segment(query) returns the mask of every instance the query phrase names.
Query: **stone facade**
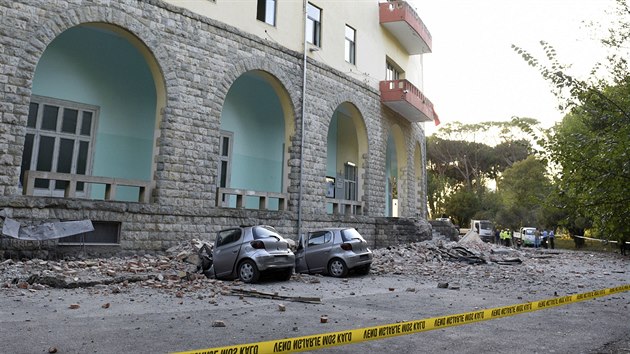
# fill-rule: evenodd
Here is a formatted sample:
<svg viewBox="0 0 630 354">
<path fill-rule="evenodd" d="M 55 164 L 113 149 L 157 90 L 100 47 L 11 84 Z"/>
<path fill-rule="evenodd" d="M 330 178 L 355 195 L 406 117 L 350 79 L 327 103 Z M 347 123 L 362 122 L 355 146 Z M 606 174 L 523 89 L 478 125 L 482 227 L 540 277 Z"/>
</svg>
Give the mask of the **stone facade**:
<svg viewBox="0 0 630 354">
<path fill-rule="evenodd" d="M 120 246 L 90 248 L 87 252 L 113 254 L 162 251 L 179 242 L 194 238 L 210 240 L 219 229 L 234 225 L 263 223 L 276 226 L 286 237 L 297 238 L 298 231 L 320 226 L 356 226 L 366 238 L 378 246 L 430 237 L 430 227 L 424 218 L 426 212 L 424 175 L 415 176 L 414 152 L 418 143 L 424 151 L 424 129 L 396 115 L 381 105 L 379 91 L 315 61 L 308 59 L 303 147 L 301 133 L 303 55 L 266 40 L 241 32 L 236 28 L 154 0 L 50 0 L 0 0 L 0 149 L 0 207 L 9 216 L 25 224 L 35 224 L 47 221 L 90 219 L 96 221 L 114 221 L 122 223 Z M 48 44 L 65 30 L 85 23 L 102 23 L 115 26 L 132 35 L 150 52 L 160 72 L 165 94 L 155 158 L 154 185 L 150 204 L 23 196 L 18 184 L 33 79 L 38 61 Z M 287 91 L 293 111 L 296 130 L 288 150 L 289 207 L 287 211 L 269 211 L 224 209 L 216 206 L 217 159 L 221 108 L 232 83 L 241 75 L 252 70 L 261 70 L 275 77 Z M 362 161 L 363 216 L 326 215 L 323 177 L 326 170 L 326 141 L 329 122 L 336 108 L 345 101 L 354 105 L 362 115 L 367 131 L 369 151 Z M 394 123 L 400 126 L 405 135 L 407 166 L 400 179 L 401 218 L 387 221 L 387 227 L 382 227 L 385 210 L 385 154 L 389 130 Z M 76 248 L 59 246 L 53 241 L 34 243 L 0 237 L 0 256 L 30 255 L 49 256 L 77 252 Z M 417 225 L 397 228 L 396 223 Z M 424 156 L 420 171 L 425 171 Z"/>
</svg>

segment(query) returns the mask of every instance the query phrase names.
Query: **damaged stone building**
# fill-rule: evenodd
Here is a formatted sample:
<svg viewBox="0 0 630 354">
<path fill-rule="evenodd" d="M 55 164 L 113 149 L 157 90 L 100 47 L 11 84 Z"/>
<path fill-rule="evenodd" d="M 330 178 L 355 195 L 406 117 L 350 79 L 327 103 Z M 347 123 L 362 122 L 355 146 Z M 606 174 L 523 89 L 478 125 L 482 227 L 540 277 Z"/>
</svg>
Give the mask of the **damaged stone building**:
<svg viewBox="0 0 630 354">
<path fill-rule="evenodd" d="M 44 258 L 83 251 L 96 254 L 125 254 L 162 251 L 179 242 L 194 238 L 211 240 L 221 228 L 246 224 L 270 224 L 289 238 L 319 226 L 355 226 L 374 247 L 429 238 L 432 230 L 426 220 L 426 168 L 424 123 L 438 121 L 432 103 L 423 95 L 423 55 L 431 52 L 432 38 L 413 5 L 405 1 L 369 1 L 355 2 L 256 0 L 241 1 L 211 0 L 0 0 L 0 204 L 0 217 L 25 228 L 55 222 L 90 220 L 95 231 L 37 242 L 0 235 L 0 257 L 28 255 Z"/>
</svg>

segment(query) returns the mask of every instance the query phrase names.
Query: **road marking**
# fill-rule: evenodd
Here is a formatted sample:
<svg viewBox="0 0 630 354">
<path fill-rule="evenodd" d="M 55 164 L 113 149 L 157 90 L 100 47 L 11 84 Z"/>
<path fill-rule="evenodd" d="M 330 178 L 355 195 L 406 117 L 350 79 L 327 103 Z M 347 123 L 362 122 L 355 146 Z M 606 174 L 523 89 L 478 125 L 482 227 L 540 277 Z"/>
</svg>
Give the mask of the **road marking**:
<svg viewBox="0 0 630 354">
<path fill-rule="evenodd" d="M 439 329 L 463 325 L 526 313 L 588 300 L 613 294 L 630 291 L 630 283 L 616 287 L 524 303 L 464 313 L 396 323 L 349 330 L 260 342 L 180 352 L 175 354 L 255 354 L 278 353 L 291 353 L 332 347 L 406 335 Z"/>
</svg>

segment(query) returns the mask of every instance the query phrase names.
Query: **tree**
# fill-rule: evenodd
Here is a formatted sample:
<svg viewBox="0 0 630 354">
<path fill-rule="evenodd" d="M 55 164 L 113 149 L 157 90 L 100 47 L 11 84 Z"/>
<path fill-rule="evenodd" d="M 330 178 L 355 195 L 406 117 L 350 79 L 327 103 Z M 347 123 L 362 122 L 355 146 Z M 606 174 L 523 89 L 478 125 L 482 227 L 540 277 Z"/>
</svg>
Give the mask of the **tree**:
<svg viewBox="0 0 630 354">
<path fill-rule="evenodd" d="M 532 155 L 522 161 L 517 162 L 511 167 L 504 171 L 498 182 L 498 192 L 501 198 L 502 204 L 502 212 L 498 213 L 496 221 L 502 225 L 513 229 L 517 229 L 522 226 L 548 226 L 546 225 L 541 225 L 541 210 L 543 210 L 546 197 L 551 192 L 551 182 L 547 176 L 547 166 Z"/>
<path fill-rule="evenodd" d="M 593 225 L 603 238 L 622 239 L 629 237 L 630 231 L 630 153 L 630 76 L 626 59 L 630 37 L 630 8 L 625 0 L 617 0 L 617 10 L 618 20 L 609 31 L 609 36 L 601 42 L 611 51 L 606 63 L 597 65 L 586 80 L 570 75 L 568 66 L 559 64 L 554 47 L 545 42 L 541 42 L 546 58 L 544 63 L 522 48 L 513 45 L 515 50 L 551 84 L 552 92 L 559 98 L 560 108 L 569 111 L 562 121 L 549 132 L 545 146 L 550 161 L 558 166 L 558 201 L 571 211 L 566 212 L 567 224 L 576 226 Z"/>
<path fill-rule="evenodd" d="M 457 122 L 448 124 L 434 135 L 427 138 L 428 186 L 428 198 L 431 215 L 447 214 L 463 226 L 473 217 L 494 218 L 498 206 L 498 198 L 488 191 L 488 184 L 496 179 L 505 169 L 526 158 L 530 152 L 531 145 L 524 132 L 533 130 L 538 121 L 527 118 L 522 118 L 508 122 L 486 122 L 475 124 L 464 124 Z"/>
</svg>

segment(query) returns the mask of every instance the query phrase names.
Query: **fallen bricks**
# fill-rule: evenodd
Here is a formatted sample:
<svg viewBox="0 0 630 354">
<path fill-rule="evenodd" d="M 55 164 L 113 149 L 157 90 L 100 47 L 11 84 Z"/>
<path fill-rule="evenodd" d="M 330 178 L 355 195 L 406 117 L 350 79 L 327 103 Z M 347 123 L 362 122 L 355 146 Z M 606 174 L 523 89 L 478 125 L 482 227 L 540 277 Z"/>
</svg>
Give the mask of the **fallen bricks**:
<svg viewBox="0 0 630 354">
<path fill-rule="evenodd" d="M 93 287 L 99 285 L 107 285 L 123 283 L 131 283 L 144 281 L 158 278 L 154 275 L 133 275 L 121 276 L 113 278 L 108 278 L 95 280 L 81 281 L 68 280 L 63 278 L 52 276 L 31 275 L 26 281 L 29 285 L 37 284 L 49 286 L 55 288 L 66 288 L 70 289 L 75 288 L 82 288 Z M 16 278 L 13 282 L 17 284 L 19 280 Z"/>
<path fill-rule="evenodd" d="M 281 295 L 277 293 L 271 293 L 258 291 L 254 289 L 248 290 L 240 288 L 231 288 L 229 295 L 240 296 L 244 296 L 262 298 L 278 300 L 283 300 L 287 301 L 300 302 L 315 304 L 321 304 L 321 298 L 317 297 L 313 297 L 291 296 Z"/>
<path fill-rule="evenodd" d="M 194 289 L 207 287 L 218 280 L 205 278 L 203 272 L 211 260 L 212 245 L 204 241 L 188 240 L 167 250 L 164 254 L 122 257 L 83 259 L 69 259 L 56 261 L 36 259 L 24 260 L 5 260 L 0 262 L 0 286 L 6 287 L 25 286 L 35 289 L 43 286 L 57 288 L 83 288 L 121 283 L 136 283 L 141 286 L 166 290 L 171 289 Z M 496 246 L 483 242 L 469 242 L 465 244 L 438 239 L 427 241 L 400 245 L 373 250 L 374 258 L 370 274 L 419 274 L 430 275 L 438 270 L 434 266 L 447 267 L 459 267 L 453 263 L 473 265 L 492 263 L 503 265 L 517 265 L 523 262 L 518 256 L 524 255 L 521 251 Z M 293 281 L 320 283 L 320 277 L 310 278 L 295 274 Z M 528 258 L 550 256 L 541 254 L 531 254 Z"/>
</svg>

